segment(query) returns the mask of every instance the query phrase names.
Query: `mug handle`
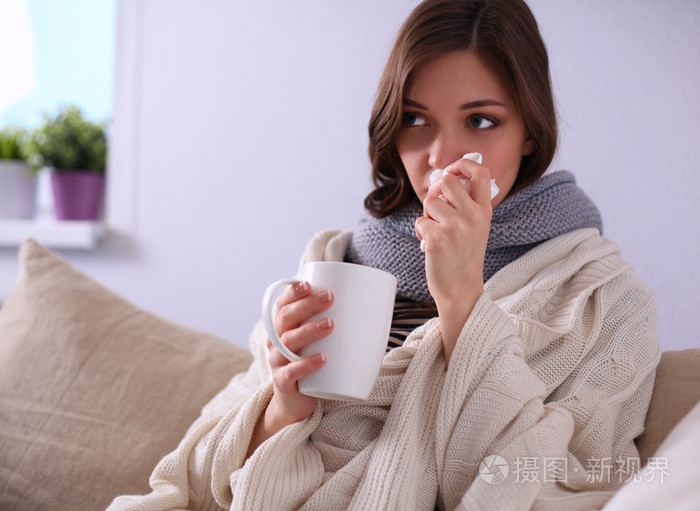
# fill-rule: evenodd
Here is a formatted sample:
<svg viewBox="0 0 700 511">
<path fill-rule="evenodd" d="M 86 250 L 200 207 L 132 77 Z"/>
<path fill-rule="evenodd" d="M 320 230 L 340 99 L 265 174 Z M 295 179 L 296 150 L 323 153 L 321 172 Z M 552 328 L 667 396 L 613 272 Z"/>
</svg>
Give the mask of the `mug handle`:
<svg viewBox="0 0 700 511">
<path fill-rule="evenodd" d="M 302 281 L 295 279 L 281 279 L 268 286 L 265 292 L 262 303 L 262 319 L 264 327 L 269 338 L 273 344 L 288 360 L 293 361 L 303 360 L 303 358 L 288 349 L 282 342 L 276 331 L 273 321 L 273 308 L 276 309 L 276 303 L 273 299 L 276 292 L 280 287 L 287 285 L 293 285 Z"/>
</svg>

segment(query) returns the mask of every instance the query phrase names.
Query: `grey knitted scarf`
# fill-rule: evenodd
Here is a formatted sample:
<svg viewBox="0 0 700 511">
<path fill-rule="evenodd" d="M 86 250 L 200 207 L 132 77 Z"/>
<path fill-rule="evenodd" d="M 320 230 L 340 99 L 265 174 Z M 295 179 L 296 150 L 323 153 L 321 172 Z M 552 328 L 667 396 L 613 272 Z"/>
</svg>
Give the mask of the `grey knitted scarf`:
<svg viewBox="0 0 700 511">
<path fill-rule="evenodd" d="M 533 184 L 507 198 L 494 209 L 484 264 L 484 282 L 500 269 L 544 241 L 580 228 L 595 227 L 602 233 L 602 221 L 597 207 L 576 184 L 573 174 L 565 170 L 544 175 Z M 420 251 L 420 243 L 415 234 L 415 220 L 423 214 L 422 205 L 417 199 L 386 218 L 378 219 L 367 215 L 361 222 L 354 234 L 346 255 L 347 261 L 381 269 L 393 274 L 398 280 L 397 295 L 402 298 L 422 302 L 432 301 L 428 288 L 425 273 L 425 254 Z"/>
</svg>

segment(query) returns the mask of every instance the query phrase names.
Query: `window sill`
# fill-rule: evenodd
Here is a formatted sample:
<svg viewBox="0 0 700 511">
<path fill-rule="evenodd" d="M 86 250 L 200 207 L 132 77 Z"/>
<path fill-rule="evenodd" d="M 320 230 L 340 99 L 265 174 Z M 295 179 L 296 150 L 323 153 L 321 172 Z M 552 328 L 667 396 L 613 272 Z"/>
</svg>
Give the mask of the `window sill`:
<svg viewBox="0 0 700 511">
<path fill-rule="evenodd" d="M 28 238 L 32 238 L 46 246 L 56 248 L 89 250 L 95 248 L 105 232 L 105 227 L 103 221 L 59 221 L 47 219 L 29 220 L 14 220 L 0 219 L 0 247 L 18 247 Z"/>
</svg>

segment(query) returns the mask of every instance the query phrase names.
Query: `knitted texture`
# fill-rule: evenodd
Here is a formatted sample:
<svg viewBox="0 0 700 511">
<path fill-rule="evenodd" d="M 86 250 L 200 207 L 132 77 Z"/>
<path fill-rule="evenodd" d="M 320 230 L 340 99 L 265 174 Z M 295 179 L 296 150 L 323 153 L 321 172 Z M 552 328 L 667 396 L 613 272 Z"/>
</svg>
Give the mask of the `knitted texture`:
<svg viewBox="0 0 700 511">
<path fill-rule="evenodd" d="M 543 176 L 530 186 L 507 198 L 494 209 L 484 264 L 484 281 L 488 280 L 499 270 L 539 244 L 562 234 L 581 228 L 594 227 L 602 233 L 602 221 L 597 207 L 576 184 L 574 175 L 566 171 L 558 171 Z M 366 216 L 353 236 L 346 258 L 350 262 L 378 268 L 393 274 L 398 280 L 397 293 L 399 297 L 422 302 L 432 301 L 425 275 L 425 254 L 420 251 L 420 243 L 415 234 L 415 222 L 423 213 L 423 208 L 417 198 L 395 213 L 382 219 Z"/>
<path fill-rule="evenodd" d="M 486 291 L 478 300 L 459 337 L 449 365 L 445 366 L 438 318 L 432 319 L 385 356 L 378 380 L 367 402 L 357 403 L 320 400 L 311 417 L 288 426 L 262 444 L 246 462 L 245 457 L 255 424 L 272 396 L 263 329 L 258 323 L 250 342 L 256 358 L 248 371 L 235 377 L 203 411 L 177 449 L 161 461 L 151 477 L 152 494 L 117 498 L 108 510 L 224 509 L 239 510 L 435 510 L 567 510 L 599 510 L 630 474 L 629 467 L 601 472 L 601 464 L 637 457 L 633 439 L 641 433 L 661 350 L 655 332 L 653 294 L 620 257 L 617 246 L 586 228 L 546 241 L 503 269 L 485 284 Z M 343 250 L 327 249 L 334 241 L 348 240 L 347 233 L 322 234 L 313 239 L 304 260 L 323 260 L 328 253 L 343 254 Z M 508 464 L 509 474 L 498 485 L 479 471 L 483 459 L 498 455 Z M 565 473 L 545 472 L 547 460 L 556 460 Z"/>
</svg>

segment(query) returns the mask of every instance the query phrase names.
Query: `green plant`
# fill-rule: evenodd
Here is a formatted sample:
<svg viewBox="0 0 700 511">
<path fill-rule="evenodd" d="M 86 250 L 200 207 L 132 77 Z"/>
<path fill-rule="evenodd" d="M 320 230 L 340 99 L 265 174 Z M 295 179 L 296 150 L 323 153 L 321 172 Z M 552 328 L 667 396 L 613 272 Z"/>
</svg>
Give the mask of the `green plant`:
<svg viewBox="0 0 700 511">
<path fill-rule="evenodd" d="M 26 130 L 15 127 L 6 127 L 1 129 L 0 130 L 0 159 L 9 160 L 22 160 L 26 159 L 25 148 L 27 144 L 28 134 Z"/>
<path fill-rule="evenodd" d="M 37 171 L 43 167 L 50 167 L 58 171 L 83 171 L 104 174 L 106 167 L 107 139 L 105 123 L 99 123 L 86 120 L 80 108 L 74 104 L 62 107 L 56 116 L 52 117 L 44 113 L 44 122 L 34 133 L 29 145 L 28 151 L 29 155 L 28 160 L 33 169 Z"/>
</svg>

